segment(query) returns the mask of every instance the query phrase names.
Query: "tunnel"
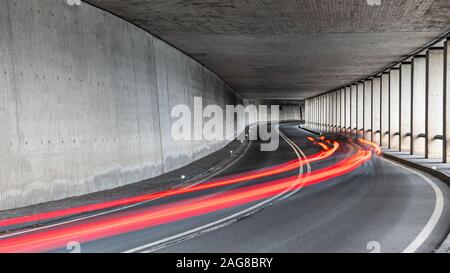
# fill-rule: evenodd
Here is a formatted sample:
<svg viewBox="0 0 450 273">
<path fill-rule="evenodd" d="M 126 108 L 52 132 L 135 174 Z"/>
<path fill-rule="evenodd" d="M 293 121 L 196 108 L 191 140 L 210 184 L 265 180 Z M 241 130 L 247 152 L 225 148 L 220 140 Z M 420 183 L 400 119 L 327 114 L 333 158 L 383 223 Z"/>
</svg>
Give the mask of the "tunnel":
<svg viewBox="0 0 450 273">
<path fill-rule="evenodd" d="M 168 1 L 148 0 L 2 0 L 0 6 L 0 253 L 19 252 L 147 253 L 152 252 L 187 253 L 290 253 L 448 252 L 450 245 L 450 62 L 449 56 L 450 6 L 446 0 L 301 0 L 272 1 L 204 0 Z M 271 260 L 256 256 L 248 260 L 224 260 L 229 267 L 271 267 Z M 193 262 L 181 259 L 178 267 L 215 268 L 205 260 Z"/>
</svg>

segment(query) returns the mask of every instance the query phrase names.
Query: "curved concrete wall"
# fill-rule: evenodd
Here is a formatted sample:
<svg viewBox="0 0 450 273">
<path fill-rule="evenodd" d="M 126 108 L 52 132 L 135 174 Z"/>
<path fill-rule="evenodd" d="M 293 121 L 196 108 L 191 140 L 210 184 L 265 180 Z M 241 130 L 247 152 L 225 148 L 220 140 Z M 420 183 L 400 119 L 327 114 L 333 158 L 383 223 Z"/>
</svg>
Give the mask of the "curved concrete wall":
<svg viewBox="0 0 450 273">
<path fill-rule="evenodd" d="M 183 166 L 226 145 L 225 141 L 194 141 L 174 142 L 170 136 L 172 120 L 170 116 L 171 107 L 177 104 L 193 105 L 194 96 L 202 96 L 205 104 L 233 104 L 241 102 L 241 98 L 215 75 L 182 53 L 126 21 L 84 3 L 80 6 L 68 6 L 64 0 L 9 0 L 0 2 L 0 60 L 2 69 L 0 79 L 0 210 L 18 207 L 107 189 L 147 179 Z"/>
</svg>

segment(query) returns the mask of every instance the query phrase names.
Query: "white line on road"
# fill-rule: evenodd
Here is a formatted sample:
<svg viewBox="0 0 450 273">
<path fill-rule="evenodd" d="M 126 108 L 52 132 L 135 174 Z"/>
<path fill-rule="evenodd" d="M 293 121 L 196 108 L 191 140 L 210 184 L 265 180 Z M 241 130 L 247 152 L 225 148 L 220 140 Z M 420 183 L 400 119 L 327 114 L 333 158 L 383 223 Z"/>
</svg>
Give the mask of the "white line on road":
<svg viewBox="0 0 450 273">
<path fill-rule="evenodd" d="M 140 252 L 145 253 L 153 252 L 178 242 L 184 241 L 209 232 L 216 230 L 229 224 L 236 220 L 239 217 L 248 215 L 253 213 L 253 212 L 268 206 L 276 200 L 281 198 L 293 188 L 293 187 L 297 185 L 295 181 L 290 187 L 281 193 L 275 196 L 265 200 L 251 207 L 221 219 L 184 232 L 147 244 L 125 251 L 124 253 Z M 289 144 L 296 154 L 299 161 L 301 162 L 302 158 L 299 151 L 304 154 L 299 147 L 278 130 L 279 126 L 275 128 L 282 138 Z M 303 174 L 303 164 L 300 164 L 299 173 L 299 179 Z"/>
<path fill-rule="evenodd" d="M 156 198 L 125 206 L 106 211 L 85 216 L 80 217 L 78 218 L 56 223 L 35 228 L 32 228 L 20 231 L 9 233 L 4 235 L 0 235 L 0 239 L 3 239 L 16 236 L 47 229 L 63 225 L 81 221 L 105 215 L 114 213 L 135 207 L 155 201 L 162 198 L 158 197 L 160 198 Z M 200 181 L 193 184 L 188 185 L 183 189 L 188 189 L 199 184 L 203 183 L 207 180 L 221 173 L 236 163 L 240 159 L 245 155 L 251 145 L 252 141 L 250 140 L 245 150 L 238 158 L 234 160 L 229 164 L 218 172 L 205 178 Z M 251 124 L 250 129 L 256 125 L 252 125 Z"/>
<path fill-rule="evenodd" d="M 423 179 L 429 185 L 433 188 L 435 195 L 436 200 L 435 205 L 433 212 L 428 221 L 421 231 L 417 236 L 401 253 L 412 253 L 416 252 L 429 237 L 434 229 L 438 223 L 439 219 L 441 218 L 444 207 L 444 199 L 443 194 L 441 190 L 431 179 L 419 172 L 413 169 L 400 164 L 394 162 L 385 158 L 383 158 L 385 161 L 409 171 L 417 175 Z"/>
</svg>

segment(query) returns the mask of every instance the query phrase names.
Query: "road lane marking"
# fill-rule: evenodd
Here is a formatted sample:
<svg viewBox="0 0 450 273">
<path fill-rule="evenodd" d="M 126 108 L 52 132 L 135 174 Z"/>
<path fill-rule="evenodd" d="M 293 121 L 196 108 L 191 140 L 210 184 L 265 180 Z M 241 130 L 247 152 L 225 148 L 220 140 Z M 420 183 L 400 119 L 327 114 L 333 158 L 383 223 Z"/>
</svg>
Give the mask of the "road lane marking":
<svg viewBox="0 0 450 273">
<path fill-rule="evenodd" d="M 7 238 L 21 235 L 33 232 L 44 230 L 50 228 L 56 227 L 93 218 L 102 216 L 114 213 L 132 208 L 155 201 L 162 198 L 156 198 L 154 199 L 148 200 L 141 202 L 117 208 L 99 213 L 94 214 L 74 219 L 56 223 L 55 224 L 47 225 L 35 228 L 27 229 L 20 231 L 15 232 L 2 235 L 0 235 L 0 240 Z M 184 188 L 188 189 L 199 184 L 204 183 L 208 179 L 217 175 L 221 173 L 233 165 L 246 154 L 252 143 L 250 139 L 249 143 L 244 151 L 238 158 L 234 160 L 224 168 L 218 172 L 200 181 L 193 184 L 188 185 Z M 250 129 L 257 125 L 250 125 L 249 128 Z"/>
<path fill-rule="evenodd" d="M 385 158 L 382 159 L 394 165 L 398 166 L 415 174 L 422 178 L 434 190 L 436 200 L 434 209 L 432 214 L 426 224 L 421 231 L 417 236 L 401 253 L 413 253 L 417 251 L 429 237 L 438 223 L 442 215 L 444 207 L 444 199 L 443 194 L 440 188 L 429 178 L 423 174 L 413 169 L 400 164 L 394 162 Z"/>
<path fill-rule="evenodd" d="M 293 183 L 292 186 L 281 193 L 255 205 L 251 207 L 221 219 L 184 232 L 150 243 L 122 252 L 127 253 L 139 252 L 146 253 L 153 252 L 158 250 L 199 236 L 224 227 L 238 220 L 239 217 L 243 216 L 245 217 L 254 213 L 270 205 L 278 199 L 280 199 L 294 187 L 297 183 Z M 276 129 L 282 138 L 291 146 L 300 162 L 303 161 L 299 151 L 304 154 L 299 147 L 278 130 L 279 124 Z M 299 179 L 303 174 L 303 164 L 300 164 L 299 171 Z"/>
<path fill-rule="evenodd" d="M 279 126 L 281 125 L 278 125 L 276 129 L 277 129 L 277 131 L 280 135 L 284 136 L 285 140 L 291 143 L 292 145 L 290 146 L 295 148 L 293 149 L 297 149 L 300 154 L 306 159 L 307 157 L 304 152 L 300 149 L 298 145 L 291 140 L 279 130 Z M 303 188 L 303 184 L 302 186 L 281 198 L 280 200 L 283 200 L 288 198 L 294 195 L 298 192 Z M 307 160 L 306 162 L 307 172 L 306 172 L 307 174 L 311 173 L 311 166 L 309 162 Z M 298 153 L 297 154 L 298 156 Z M 300 177 L 299 178 L 300 180 Z"/>
</svg>

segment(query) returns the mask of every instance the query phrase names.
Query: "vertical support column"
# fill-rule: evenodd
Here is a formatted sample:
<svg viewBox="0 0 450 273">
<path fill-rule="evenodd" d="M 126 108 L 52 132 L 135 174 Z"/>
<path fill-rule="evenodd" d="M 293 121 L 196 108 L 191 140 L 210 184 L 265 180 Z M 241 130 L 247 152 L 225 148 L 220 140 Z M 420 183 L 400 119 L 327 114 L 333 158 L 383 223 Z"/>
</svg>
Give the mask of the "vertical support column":
<svg viewBox="0 0 450 273">
<path fill-rule="evenodd" d="M 356 126 L 357 128 L 356 135 L 359 139 L 364 137 L 364 84 L 365 83 L 361 82 L 357 84 L 357 122 Z"/>
<path fill-rule="evenodd" d="M 412 154 L 425 156 L 426 116 L 425 114 L 426 110 L 426 56 L 417 55 L 413 58 L 412 63 L 412 117 L 411 126 L 412 124 L 411 152 Z"/>
<path fill-rule="evenodd" d="M 369 141 L 372 141 L 372 92 L 372 80 L 370 79 L 371 80 L 366 80 L 364 83 L 364 127 L 363 125 L 364 139 L 365 139 Z"/>
<path fill-rule="evenodd" d="M 322 114 L 321 121 L 321 132 L 325 132 L 326 128 L 326 109 L 325 105 L 326 101 L 326 96 L 324 95 L 321 96 L 322 99 L 320 104 L 321 110 L 321 116 Z"/>
<path fill-rule="evenodd" d="M 323 97 L 323 105 L 322 103 L 323 111 L 323 131 L 326 132 L 327 132 L 328 128 L 328 108 L 327 106 L 328 102 L 328 98 L 327 94 L 324 94 Z"/>
<path fill-rule="evenodd" d="M 319 98 L 317 96 L 315 99 L 315 129 L 318 130 L 319 130 L 319 126 L 318 128 L 319 122 L 319 113 L 318 102 Z"/>
<path fill-rule="evenodd" d="M 450 60 L 449 56 L 450 50 L 450 38 L 448 38 L 444 45 L 444 86 L 445 90 L 444 95 L 445 96 L 444 103 L 445 103 L 444 108 L 445 112 L 444 117 L 444 126 L 445 142 L 444 159 L 446 163 L 450 163 Z"/>
<path fill-rule="evenodd" d="M 326 132 L 328 131 L 329 115 L 328 97 L 328 94 L 324 94 L 324 102 L 323 106 L 324 110 L 324 132 Z"/>
<path fill-rule="evenodd" d="M 322 124 L 321 126 L 322 118 L 322 109 L 321 104 L 322 100 L 322 96 L 318 96 L 317 99 L 317 109 L 318 113 L 317 130 L 320 131 L 321 131 L 322 127 L 321 129 Z"/>
<path fill-rule="evenodd" d="M 310 98 L 312 99 L 309 99 L 309 104 L 311 107 L 311 120 L 309 124 L 310 128 L 313 129 L 314 129 L 314 98 Z"/>
<path fill-rule="evenodd" d="M 315 105 L 316 99 L 315 97 L 311 99 L 312 109 L 312 126 L 311 124 L 312 129 L 315 129 L 316 123 L 316 107 Z"/>
<path fill-rule="evenodd" d="M 310 112 L 309 114 L 310 108 L 309 104 L 310 100 L 309 99 L 305 101 L 305 116 L 306 124 L 309 128 Z"/>
<path fill-rule="evenodd" d="M 323 105 L 322 103 L 323 111 L 323 131 L 326 132 L 328 131 L 328 97 L 326 93 L 324 96 L 323 94 Z"/>
<path fill-rule="evenodd" d="M 316 130 L 320 130 L 319 123 L 320 125 L 320 114 L 319 101 L 320 97 L 316 97 L 315 100 L 316 116 L 316 121 L 315 128 Z"/>
<path fill-rule="evenodd" d="M 315 129 L 316 129 L 317 119 L 317 113 L 316 102 L 316 98 L 315 96 L 312 100 L 313 107 L 312 105 L 313 111 L 313 123 L 312 128 Z"/>
<path fill-rule="evenodd" d="M 411 62 L 403 62 L 400 67 L 400 151 L 405 152 L 410 152 L 411 150 L 411 95 Z"/>
<path fill-rule="evenodd" d="M 332 133 L 333 133 L 334 114 L 334 105 L 333 92 L 329 93 L 330 103 L 329 102 L 330 120 L 330 125 L 329 132 Z"/>
<path fill-rule="evenodd" d="M 389 122 L 390 118 L 389 111 L 390 107 L 389 106 L 389 73 L 387 72 L 383 72 L 381 76 L 381 121 L 380 125 L 381 129 L 381 146 L 385 147 L 389 147 Z"/>
<path fill-rule="evenodd" d="M 341 119 L 341 90 L 338 90 L 335 92 L 336 96 L 336 128 L 335 133 L 338 134 L 340 133 Z"/>
<path fill-rule="evenodd" d="M 427 133 L 426 158 L 437 159 L 443 161 L 444 152 L 443 151 L 444 147 L 443 143 L 444 137 L 443 127 L 444 121 L 443 117 L 444 111 L 444 85 L 443 87 L 444 79 L 444 52 L 443 48 L 430 48 L 427 52 L 427 72 L 426 99 L 427 103 L 426 105 L 427 109 L 426 114 L 427 115 L 426 122 Z"/>
<path fill-rule="evenodd" d="M 315 97 L 314 100 L 315 116 L 315 122 L 314 129 L 317 130 L 318 130 L 318 122 L 319 118 L 318 107 L 318 97 Z"/>
<path fill-rule="evenodd" d="M 332 92 L 330 93 L 331 97 L 331 129 L 331 133 L 334 133 L 335 131 L 336 113 L 336 103 L 335 92 Z"/>
<path fill-rule="evenodd" d="M 314 129 L 315 129 L 315 123 L 316 121 L 315 116 L 316 118 L 315 113 L 315 97 L 311 99 L 311 103 L 312 117 L 312 121 L 311 128 Z"/>
<path fill-rule="evenodd" d="M 381 128 L 381 77 L 377 76 L 372 79 L 372 127 L 373 139 L 372 141 L 379 145 L 381 145 L 381 137 L 382 133 Z"/>
<path fill-rule="evenodd" d="M 323 98 L 324 97 L 320 96 L 318 98 L 318 110 L 319 114 L 318 119 L 318 131 L 322 132 L 322 106 L 321 108 Z"/>
<path fill-rule="evenodd" d="M 333 133 L 334 127 L 334 101 L 333 92 L 329 93 L 329 110 L 330 114 L 329 115 L 330 119 L 329 126 L 330 124 L 329 131 L 331 133 Z"/>
<path fill-rule="evenodd" d="M 357 133 L 357 113 L 358 109 L 357 104 L 357 85 L 355 84 L 354 83 L 351 87 L 351 128 L 350 132 L 351 136 L 352 136 Z"/>
<path fill-rule="evenodd" d="M 328 102 L 329 119 L 329 127 L 328 131 L 331 133 L 333 129 L 333 98 L 332 93 L 328 93 L 329 103 Z"/>
<path fill-rule="evenodd" d="M 331 128 L 331 98 L 330 93 L 328 93 L 326 94 L 327 102 L 325 106 L 326 107 L 327 119 L 327 127 L 326 131 L 329 132 L 330 132 Z"/>
<path fill-rule="evenodd" d="M 311 109 L 311 99 L 308 99 L 307 102 L 307 106 L 305 119 L 308 121 L 307 126 L 310 127 L 311 127 L 311 120 L 312 116 Z"/>
<path fill-rule="evenodd" d="M 345 100 L 346 92 L 344 87 L 342 90 L 341 88 L 341 111 L 340 116 L 341 114 L 341 122 L 340 127 L 341 125 L 340 133 L 345 133 L 346 120 L 345 122 L 346 116 Z"/>
<path fill-rule="evenodd" d="M 400 144 L 400 103 L 399 99 L 400 91 L 400 73 L 399 68 L 393 68 L 390 70 L 389 101 L 389 114 L 390 118 L 389 123 L 389 149 L 399 150 Z"/>
<path fill-rule="evenodd" d="M 336 127 L 336 94 L 334 91 L 331 93 L 332 101 L 332 133 L 335 133 Z"/>
<path fill-rule="evenodd" d="M 346 105 L 345 110 L 346 119 L 346 123 L 345 127 L 346 127 L 345 131 L 347 136 L 351 136 L 351 87 L 346 87 L 346 97 L 345 101 Z"/>
<path fill-rule="evenodd" d="M 305 125 L 308 126 L 308 119 L 309 115 L 308 114 L 309 108 L 308 103 L 308 99 L 306 99 L 305 102 Z"/>
</svg>

